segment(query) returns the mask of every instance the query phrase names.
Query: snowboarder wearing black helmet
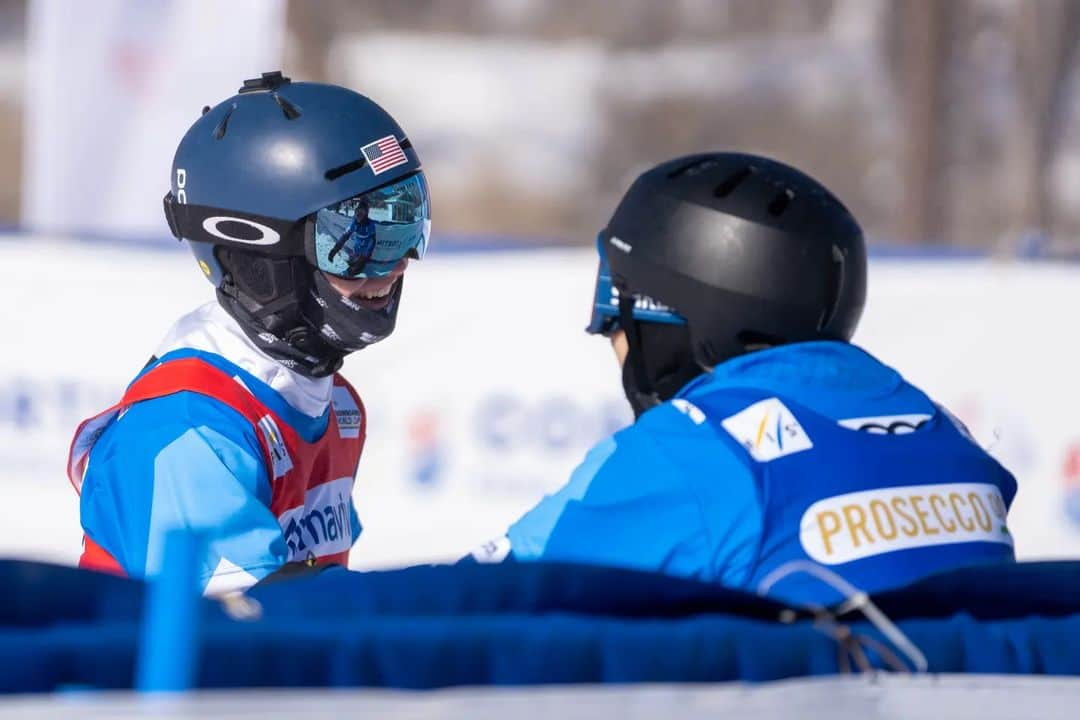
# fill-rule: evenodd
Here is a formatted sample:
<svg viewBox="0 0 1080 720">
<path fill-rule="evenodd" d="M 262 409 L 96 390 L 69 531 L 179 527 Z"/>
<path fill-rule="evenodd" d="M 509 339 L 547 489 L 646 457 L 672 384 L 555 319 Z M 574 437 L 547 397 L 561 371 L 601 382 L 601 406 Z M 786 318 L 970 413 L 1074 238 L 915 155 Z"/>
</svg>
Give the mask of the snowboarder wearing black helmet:
<svg viewBox="0 0 1080 720">
<path fill-rule="evenodd" d="M 1012 475 L 972 441 L 958 421 L 897 373 L 851 343 L 867 295 L 864 237 L 855 219 L 826 188 L 798 170 L 765 158 L 735 152 L 679 157 L 639 176 L 598 238 L 600 264 L 589 332 L 610 337 L 622 368 L 623 385 L 636 422 L 593 448 L 563 488 L 547 497 L 510 527 L 506 536 L 481 548 L 471 556 L 479 561 L 534 560 L 582 562 L 653 570 L 767 593 L 795 602 L 830 602 L 840 596 L 807 567 L 825 566 L 866 592 L 897 586 L 936 571 L 973 563 L 1014 561 L 1013 545 L 1004 520 L 1017 488 Z"/>
<path fill-rule="evenodd" d="M 161 569 L 163 535 L 173 529 L 199 530 L 207 536 L 199 567 L 204 592 L 218 593 L 247 587 L 281 569 L 345 563 L 361 528 L 352 501 L 353 483 L 365 436 L 366 417 L 358 394 L 337 372 L 345 356 L 383 339 L 393 331 L 408 262 L 423 257 L 430 229 L 428 192 L 418 157 L 396 121 L 371 100 L 341 86 L 293 82 L 276 72 L 246 82 L 237 95 L 205 111 L 180 141 L 164 206 L 171 233 L 188 243 L 203 273 L 216 288 L 217 300 L 179 319 L 117 405 L 83 424 L 75 434 L 68 475 L 81 493 L 81 520 L 85 538 L 82 566 L 138 577 Z"/>
</svg>

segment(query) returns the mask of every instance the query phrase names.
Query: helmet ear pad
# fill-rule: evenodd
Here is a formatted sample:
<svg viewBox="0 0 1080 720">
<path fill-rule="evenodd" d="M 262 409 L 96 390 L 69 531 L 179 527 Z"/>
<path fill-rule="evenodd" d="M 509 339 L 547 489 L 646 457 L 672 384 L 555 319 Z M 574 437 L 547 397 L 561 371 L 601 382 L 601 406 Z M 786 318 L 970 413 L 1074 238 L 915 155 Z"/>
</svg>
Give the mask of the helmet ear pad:
<svg viewBox="0 0 1080 720">
<path fill-rule="evenodd" d="M 223 246 L 219 246 L 217 250 L 218 260 L 227 273 L 226 284 L 231 284 L 238 292 L 238 296 L 246 296 L 260 305 L 267 305 L 282 297 L 295 295 L 297 287 L 309 284 L 301 280 L 298 265 L 292 257 L 274 257 Z"/>
<path fill-rule="evenodd" d="M 216 255 L 225 273 L 219 292 L 240 304 L 261 328 L 275 335 L 285 336 L 292 328 L 307 326 L 303 316 L 302 299 L 311 292 L 313 269 L 300 257 L 274 257 L 219 245 Z"/>
</svg>

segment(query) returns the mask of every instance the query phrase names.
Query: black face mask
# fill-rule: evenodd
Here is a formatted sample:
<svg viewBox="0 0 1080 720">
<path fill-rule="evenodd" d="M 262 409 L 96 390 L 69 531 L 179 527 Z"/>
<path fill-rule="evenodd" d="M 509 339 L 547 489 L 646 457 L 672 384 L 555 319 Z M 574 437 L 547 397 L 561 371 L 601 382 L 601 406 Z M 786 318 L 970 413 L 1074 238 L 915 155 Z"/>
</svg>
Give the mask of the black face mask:
<svg viewBox="0 0 1080 720">
<path fill-rule="evenodd" d="M 273 259 L 234 253 L 219 259 L 234 276 L 217 293 L 220 303 L 238 322 L 245 333 L 260 349 L 283 365 L 309 377 L 325 377 L 339 370 L 345 356 L 383 339 L 393 332 L 404 280 L 397 281 L 385 309 L 369 310 L 337 292 L 322 273 L 299 258 Z"/>
<path fill-rule="evenodd" d="M 392 290 L 387 305 L 381 310 L 369 310 L 347 297 L 343 296 L 335 290 L 322 272 L 314 271 L 314 282 L 304 302 L 304 317 L 312 327 L 318 331 L 323 342 L 343 354 L 354 352 L 384 339 L 393 332 L 403 287 L 403 278 L 399 277 Z"/>
<path fill-rule="evenodd" d="M 687 328 L 683 326 L 633 321 L 623 326 L 627 333 L 628 354 L 622 370 L 622 382 L 625 394 L 636 419 L 647 410 L 674 397 L 686 384 L 705 371 L 694 359 Z"/>
</svg>

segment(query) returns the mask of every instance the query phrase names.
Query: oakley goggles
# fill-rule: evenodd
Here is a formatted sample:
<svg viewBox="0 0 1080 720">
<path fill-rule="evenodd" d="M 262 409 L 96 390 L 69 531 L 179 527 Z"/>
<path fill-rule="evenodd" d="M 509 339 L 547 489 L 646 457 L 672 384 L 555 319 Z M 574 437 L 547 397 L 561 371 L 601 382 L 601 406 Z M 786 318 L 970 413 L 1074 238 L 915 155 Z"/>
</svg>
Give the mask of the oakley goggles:
<svg viewBox="0 0 1080 720">
<path fill-rule="evenodd" d="M 430 234 L 430 206 L 428 190 L 423 174 L 418 172 L 411 176 L 315 212 L 309 259 L 322 271 L 342 278 L 357 279 L 387 276 L 404 258 L 421 259 L 424 255 Z"/>
</svg>

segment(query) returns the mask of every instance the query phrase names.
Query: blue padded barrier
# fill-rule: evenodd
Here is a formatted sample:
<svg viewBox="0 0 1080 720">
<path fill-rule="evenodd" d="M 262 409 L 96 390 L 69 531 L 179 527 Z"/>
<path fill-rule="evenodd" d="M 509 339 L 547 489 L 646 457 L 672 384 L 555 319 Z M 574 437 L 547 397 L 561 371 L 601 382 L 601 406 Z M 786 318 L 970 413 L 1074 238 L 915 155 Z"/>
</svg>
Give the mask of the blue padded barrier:
<svg viewBox="0 0 1080 720">
<path fill-rule="evenodd" d="M 790 614 L 777 604 L 721 588 L 630 571 L 574 566 L 522 565 L 425 567 L 376 574 L 333 571 L 258 588 L 251 593 L 263 609 L 261 619 L 248 622 L 230 620 L 217 602 L 201 601 L 200 653 L 195 683 L 199 688 L 361 686 L 420 689 L 458 685 L 581 683 L 762 681 L 838 673 L 838 645 L 805 618 L 779 622 Z M 927 657 L 932 672 L 1080 674 L 1080 608 L 1072 608 L 1080 594 L 1080 563 L 1038 563 L 954 571 L 877 599 Z M 0 583 L 10 590 L 0 602 L 0 692 L 41 692 L 74 686 L 119 689 L 132 688 L 136 662 L 143 584 L 72 569 L 12 561 L 0 562 Z M 882 639 L 866 622 L 852 621 L 851 631 Z"/>
</svg>

